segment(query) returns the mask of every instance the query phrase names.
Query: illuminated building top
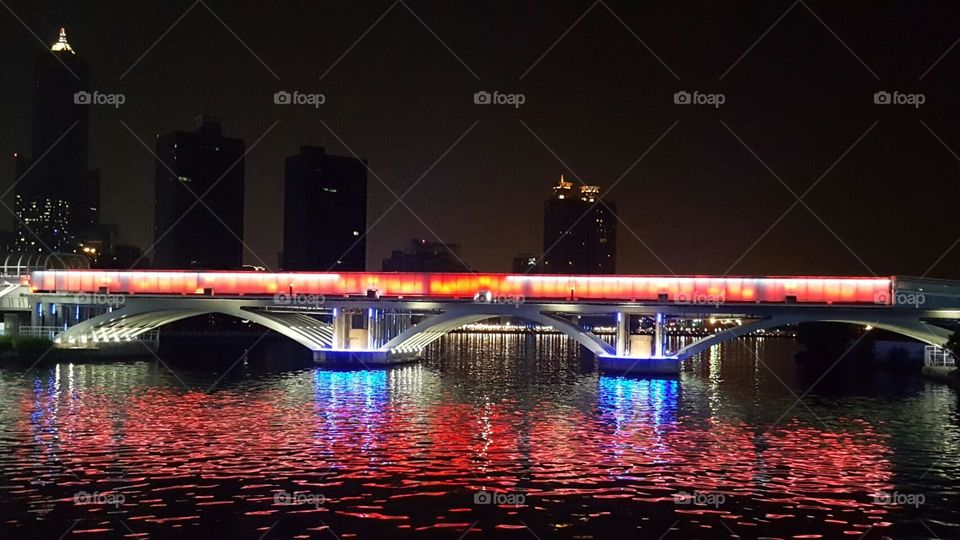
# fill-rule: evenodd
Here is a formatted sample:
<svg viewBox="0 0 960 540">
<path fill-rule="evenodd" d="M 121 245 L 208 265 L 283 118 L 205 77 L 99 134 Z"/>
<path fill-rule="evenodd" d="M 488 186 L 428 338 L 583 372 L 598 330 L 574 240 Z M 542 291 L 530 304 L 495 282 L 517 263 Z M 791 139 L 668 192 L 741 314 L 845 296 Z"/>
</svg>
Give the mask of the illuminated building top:
<svg viewBox="0 0 960 540">
<path fill-rule="evenodd" d="M 67 40 L 65 29 L 62 26 L 60 29 L 58 41 L 51 47 L 51 51 L 56 52 L 66 51 L 75 54 L 75 52 L 70 45 Z"/>
<path fill-rule="evenodd" d="M 561 176 L 559 182 L 553 189 L 554 195 L 561 199 L 564 199 L 567 193 L 572 190 L 572 182 L 565 181 L 563 173 Z"/>
<path fill-rule="evenodd" d="M 553 193 L 556 198 L 561 199 L 565 199 L 573 196 L 573 182 L 566 181 L 564 175 L 561 174 L 558 184 L 553 187 Z M 579 187 L 580 199 L 586 202 L 595 202 L 600 195 L 600 186 L 583 185 Z"/>
<path fill-rule="evenodd" d="M 600 190 L 599 186 L 591 186 L 585 185 L 580 187 L 581 199 L 588 202 L 594 202 L 600 195 Z"/>
</svg>

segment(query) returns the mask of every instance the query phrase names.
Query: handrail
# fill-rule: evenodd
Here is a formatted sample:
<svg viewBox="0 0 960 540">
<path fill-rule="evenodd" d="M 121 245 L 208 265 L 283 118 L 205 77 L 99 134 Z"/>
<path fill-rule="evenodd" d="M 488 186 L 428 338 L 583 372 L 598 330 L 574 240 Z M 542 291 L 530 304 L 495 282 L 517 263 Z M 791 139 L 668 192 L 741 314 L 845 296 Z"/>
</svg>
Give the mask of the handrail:
<svg viewBox="0 0 960 540">
<path fill-rule="evenodd" d="M 956 367 L 956 359 L 952 352 L 944 348 L 932 345 L 925 346 L 924 365 L 928 367 Z"/>
</svg>

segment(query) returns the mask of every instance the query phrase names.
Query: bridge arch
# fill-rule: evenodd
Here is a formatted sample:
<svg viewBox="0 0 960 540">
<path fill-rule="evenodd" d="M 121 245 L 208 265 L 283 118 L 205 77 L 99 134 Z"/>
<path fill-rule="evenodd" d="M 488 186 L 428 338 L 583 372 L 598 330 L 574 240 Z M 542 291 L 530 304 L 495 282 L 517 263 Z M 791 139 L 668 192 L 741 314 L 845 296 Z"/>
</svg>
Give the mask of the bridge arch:
<svg viewBox="0 0 960 540">
<path fill-rule="evenodd" d="M 317 350 L 331 346 L 333 335 L 332 325 L 302 313 L 284 312 L 274 312 L 244 307 L 226 302 L 215 302 L 189 309 L 166 304 L 149 302 L 142 304 L 126 306 L 97 316 L 70 327 L 55 337 L 58 343 L 65 344 L 104 341 L 126 341 L 173 322 L 200 315 L 217 313 L 251 321 L 291 339 L 311 350 Z"/>
<path fill-rule="evenodd" d="M 896 333 L 932 345 L 943 346 L 951 335 L 950 331 L 926 322 L 918 318 L 882 318 L 876 321 L 865 317 L 839 317 L 831 315 L 815 316 L 803 315 L 805 316 L 778 316 L 762 319 L 717 333 L 682 347 L 674 354 L 681 358 L 686 358 L 704 351 L 715 345 L 721 344 L 757 331 L 806 322 L 832 322 L 871 326 Z"/>
<path fill-rule="evenodd" d="M 480 311 L 479 312 L 454 310 L 431 316 L 406 330 L 387 342 L 383 348 L 400 352 L 416 352 L 450 332 L 462 326 L 497 317 L 513 317 L 548 326 L 573 339 L 593 353 L 599 355 L 607 355 L 615 353 L 615 348 L 592 333 L 584 331 L 567 321 L 543 313 L 535 309 L 516 309 L 511 307 L 509 310 L 495 309 Z"/>
</svg>

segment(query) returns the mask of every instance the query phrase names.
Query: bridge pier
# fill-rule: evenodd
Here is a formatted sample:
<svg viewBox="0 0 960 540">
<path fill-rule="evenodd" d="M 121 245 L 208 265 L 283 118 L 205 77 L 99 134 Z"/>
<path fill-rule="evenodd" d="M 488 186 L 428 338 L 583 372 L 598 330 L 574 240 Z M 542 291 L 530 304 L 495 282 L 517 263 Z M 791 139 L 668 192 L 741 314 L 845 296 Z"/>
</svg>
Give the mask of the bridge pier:
<svg viewBox="0 0 960 540">
<path fill-rule="evenodd" d="M 332 312 L 332 321 L 333 337 L 331 347 L 313 350 L 314 362 L 320 366 L 350 369 L 362 369 L 387 366 L 419 360 L 420 355 L 419 351 L 402 351 L 385 347 L 386 342 L 410 326 L 411 315 L 404 313 L 396 313 L 374 308 L 360 309 L 348 309 L 334 308 Z"/>
<path fill-rule="evenodd" d="M 325 367 L 351 369 L 365 369 L 386 367 L 420 360 L 420 355 L 416 352 L 400 352 L 388 350 L 354 349 L 322 349 L 313 351 L 314 364 Z"/>
<path fill-rule="evenodd" d="M 600 371 L 613 374 L 635 375 L 671 376 L 680 373 L 681 359 L 676 356 L 666 356 L 666 349 L 665 315 L 657 312 L 654 317 L 654 331 L 649 352 L 631 351 L 630 342 L 630 315 L 623 312 L 617 312 L 617 321 L 616 353 L 612 355 L 604 354 L 597 355 L 598 367 Z"/>
</svg>

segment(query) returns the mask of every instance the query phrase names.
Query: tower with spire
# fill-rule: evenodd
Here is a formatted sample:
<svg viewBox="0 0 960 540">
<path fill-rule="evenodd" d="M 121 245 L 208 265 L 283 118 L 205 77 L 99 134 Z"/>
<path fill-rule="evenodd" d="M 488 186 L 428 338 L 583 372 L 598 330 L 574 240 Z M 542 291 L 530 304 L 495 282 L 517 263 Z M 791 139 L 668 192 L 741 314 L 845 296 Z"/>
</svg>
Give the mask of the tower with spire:
<svg viewBox="0 0 960 540">
<path fill-rule="evenodd" d="M 18 168 L 27 174 L 17 183 L 16 204 L 17 219 L 16 248 L 22 252 L 75 252 L 78 233 L 95 226 L 97 204 L 92 202 L 99 198 L 90 193 L 90 175 L 88 169 L 88 107 L 79 96 L 88 91 L 88 65 L 69 43 L 65 28 L 60 28 L 58 40 L 37 55 L 33 88 L 32 137 L 30 160 L 18 163 Z"/>
<path fill-rule="evenodd" d="M 75 53 L 67 40 L 65 28 L 61 27 L 59 33 L 59 37 L 57 42 L 52 45 L 51 50 L 53 52 L 60 52 L 65 51 L 70 53 L 75 54 Z"/>
</svg>

